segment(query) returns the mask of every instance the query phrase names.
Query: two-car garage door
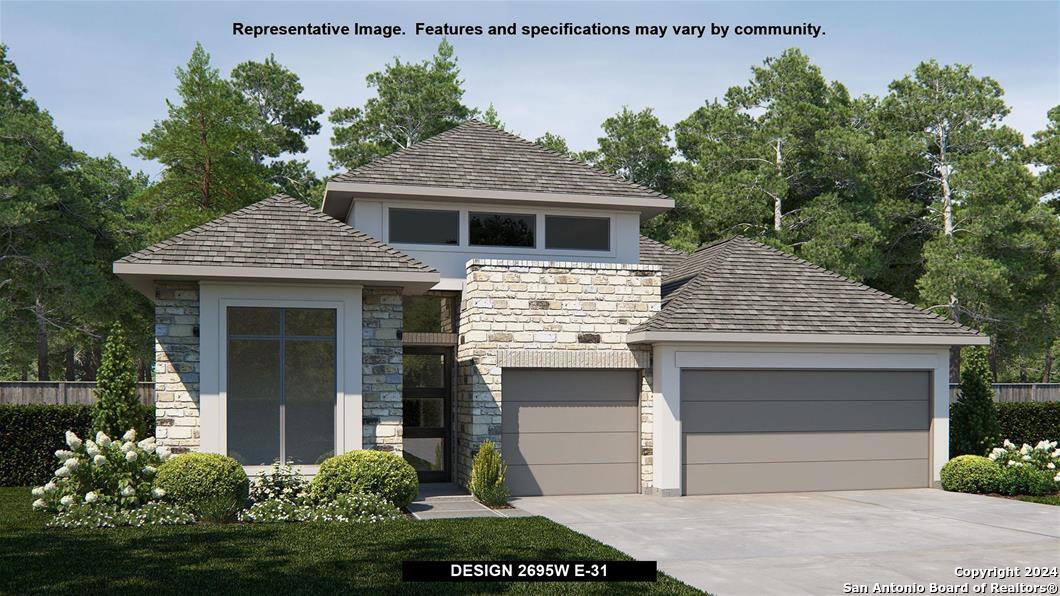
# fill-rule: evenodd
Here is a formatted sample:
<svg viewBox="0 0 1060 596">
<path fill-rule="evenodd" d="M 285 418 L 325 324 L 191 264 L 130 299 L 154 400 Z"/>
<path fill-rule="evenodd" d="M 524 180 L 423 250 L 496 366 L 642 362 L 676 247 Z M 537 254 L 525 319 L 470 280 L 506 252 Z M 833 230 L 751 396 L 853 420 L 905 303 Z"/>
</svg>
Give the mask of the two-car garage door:
<svg viewBox="0 0 1060 596">
<path fill-rule="evenodd" d="M 929 442 L 931 375 L 929 371 L 761 369 L 683 369 L 681 373 L 681 413 L 684 447 L 684 494 L 708 494 L 919 487 L 930 486 Z"/>
</svg>

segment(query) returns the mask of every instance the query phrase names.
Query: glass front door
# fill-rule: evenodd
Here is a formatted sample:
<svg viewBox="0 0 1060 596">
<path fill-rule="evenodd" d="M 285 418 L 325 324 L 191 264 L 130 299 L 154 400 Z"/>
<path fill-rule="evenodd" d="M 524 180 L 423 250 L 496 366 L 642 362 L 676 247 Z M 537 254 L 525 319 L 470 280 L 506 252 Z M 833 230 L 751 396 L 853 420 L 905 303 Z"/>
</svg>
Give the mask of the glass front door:
<svg viewBox="0 0 1060 596">
<path fill-rule="evenodd" d="M 419 347 L 405 346 L 403 357 L 403 449 L 405 459 L 416 469 L 421 482 L 444 482 L 450 480 L 450 431 L 451 349 L 444 347 Z"/>
<path fill-rule="evenodd" d="M 278 460 L 300 465 L 316 465 L 334 453 L 335 435 L 336 375 L 336 311 L 332 309 L 229 307 L 227 311 L 227 450 L 229 455 L 244 465 L 269 465 Z"/>
</svg>

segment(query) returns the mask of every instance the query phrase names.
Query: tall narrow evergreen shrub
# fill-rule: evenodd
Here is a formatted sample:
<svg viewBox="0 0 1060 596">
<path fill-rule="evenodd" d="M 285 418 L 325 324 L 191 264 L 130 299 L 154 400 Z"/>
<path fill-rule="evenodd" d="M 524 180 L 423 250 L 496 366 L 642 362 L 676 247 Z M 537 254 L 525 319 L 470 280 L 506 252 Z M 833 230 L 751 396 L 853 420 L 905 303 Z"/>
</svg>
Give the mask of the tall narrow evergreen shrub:
<svg viewBox="0 0 1060 596">
<path fill-rule="evenodd" d="M 93 422 L 94 430 L 103 432 L 111 436 L 122 436 L 128 429 L 136 429 L 142 436 L 143 410 L 137 394 L 136 375 L 136 368 L 124 329 L 120 324 L 115 323 L 106 339 L 97 376 L 96 403 L 93 414 Z"/>
<path fill-rule="evenodd" d="M 985 348 L 971 348 L 962 363 L 960 391 L 958 398 L 950 407 L 950 454 L 952 458 L 961 455 L 985 455 L 994 447 L 998 445 L 1001 439 L 997 408 L 994 402 L 994 391 L 992 386 L 989 365 Z"/>
<path fill-rule="evenodd" d="M 509 493 L 505 483 L 506 466 L 503 461 L 493 442 L 487 440 L 482 443 L 473 460 L 470 480 L 468 489 L 479 501 L 488 506 L 493 507 L 505 506 L 508 502 Z"/>
</svg>

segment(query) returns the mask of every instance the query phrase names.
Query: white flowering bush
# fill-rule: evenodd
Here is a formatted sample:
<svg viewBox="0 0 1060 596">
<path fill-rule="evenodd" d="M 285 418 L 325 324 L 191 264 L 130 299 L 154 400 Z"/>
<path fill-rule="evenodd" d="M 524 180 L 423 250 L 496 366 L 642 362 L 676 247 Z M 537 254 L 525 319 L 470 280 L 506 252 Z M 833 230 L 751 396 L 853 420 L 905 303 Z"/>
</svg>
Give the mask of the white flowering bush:
<svg viewBox="0 0 1060 596">
<path fill-rule="evenodd" d="M 55 471 L 52 479 L 44 485 L 32 489 L 33 508 L 56 512 L 67 512 L 83 505 L 110 506 L 120 510 L 135 509 L 164 496 L 164 492 L 152 486 L 158 466 L 170 457 L 169 451 L 157 445 L 153 436 L 136 442 L 136 431 L 130 430 L 119 439 L 112 439 L 103 432 L 97 433 L 94 439 L 82 439 L 69 430 L 66 434 L 67 449 L 56 450 L 55 455 L 60 465 Z"/>
<path fill-rule="evenodd" d="M 988 457 L 1003 467 L 1011 467 L 1028 466 L 1040 470 L 1051 470 L 1057 475 L 1053 479 L 1060 483 L 1060 449 L 1057 441 L 1042 440 L 1033 447 L 1026 443 L 1019 447 L 1006 438 L 1001 447 L 993 448 Z"/>
<path fill-rule="evenodd" d="M 305 501 L 297 502 L 281 499 L 264 500 L 256 502 L 250 507 L 239 512 L 237 520 L 247 523 L 320 522 L 367 523 L 375 523 L 392 520 L 403 519 L 401 512 L 386 500 L 378 496 L 370 494 L 344 494 L 332 501 L 322 502 L 315 505 Z"/>
<path fill-rule="evenodd" d="M 250 498 L 254 503 L 271 502 L 275 501 L 296 504 L 306 503 L 309 495 L 309 482 L 302 478 L 293 468 L 292 463 L 276 461 L 269 470 L 260 472 L 250 486 Z"/>
<path fill-rule="evenodd" d="M 123 509 L 113 504 L 100 504 L 96 502 L 84 504 L 76 504 L 57 514 L 47 525 L 48 527 L 71 528 L 107 528 L 127 526 L 138 527 L 153 525 L 185 525 L 195 523 L 195 516 L 186 509 L 176 504 L 155 501 L 146 503 L 135 509 Z"/>
</svg>

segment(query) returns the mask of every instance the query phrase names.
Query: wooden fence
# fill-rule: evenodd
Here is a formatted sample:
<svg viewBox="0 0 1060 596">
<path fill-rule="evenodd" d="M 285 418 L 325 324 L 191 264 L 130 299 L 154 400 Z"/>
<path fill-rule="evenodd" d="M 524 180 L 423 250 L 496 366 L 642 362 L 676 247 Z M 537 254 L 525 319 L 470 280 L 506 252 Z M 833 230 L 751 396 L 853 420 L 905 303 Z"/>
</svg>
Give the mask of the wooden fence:
<svg viewBox="0 0 1060 596">
<path fill-rule="evenodd" d="M 93 381 L 65 381 L 43 382 L 0 381 L 0 404 L 93 404 L 96 400 L 94 392 L 97 383 Z M 141 402 L 151 406 L 154 402 L 154 384 L 150 382 L 139 382 L 137 388 Z"/>
<path fill-rule="evenodd" d="M 1060 383 L 1007 383 L 1003 384 L 994 384 L 996 402 L 1019 402 L 1038 401 L 1043 402 L 1060 401 Z M 951 402 L 957 399 L 958 391 L 958 385 L 951 385 L 950 390 Z"/>
</svg>

